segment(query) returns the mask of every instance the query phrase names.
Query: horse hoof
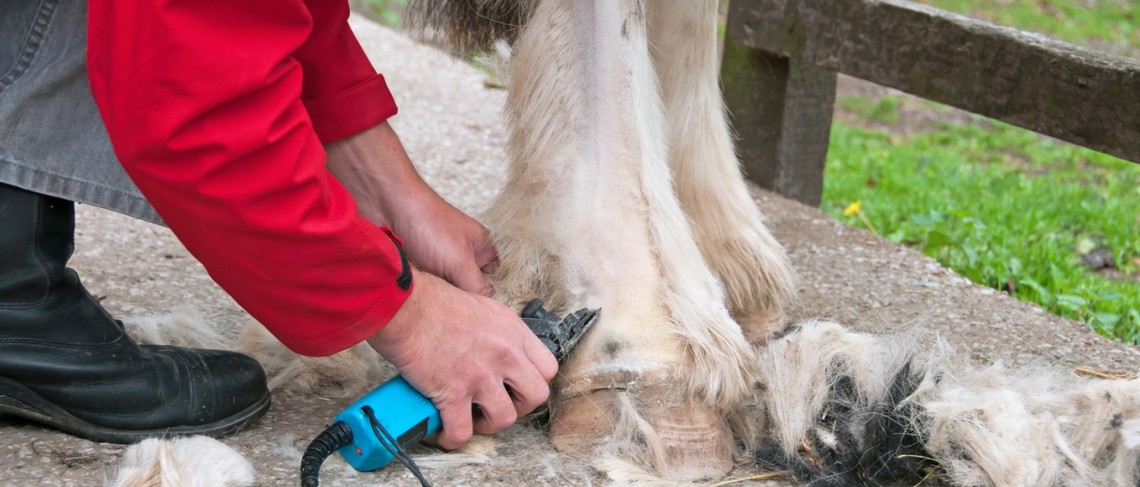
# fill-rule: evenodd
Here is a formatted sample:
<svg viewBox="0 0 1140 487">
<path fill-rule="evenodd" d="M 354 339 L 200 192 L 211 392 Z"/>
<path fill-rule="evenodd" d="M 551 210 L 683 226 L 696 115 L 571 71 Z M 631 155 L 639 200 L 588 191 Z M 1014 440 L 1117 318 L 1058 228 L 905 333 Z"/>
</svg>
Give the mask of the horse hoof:
<svg viewBox="0 0 1140 487">
<path fill-rule="evenodd" d="M 552 407 L 550 439 L 559 451 L 585 460 L 613 454 L 665 479 L 679 481 L 692 481 L 721 478 L 732 470 L 735 448 L 732 434 L 725 420 L 711 408 L 695 403 L 683 394 L 677 380 L 671 380 L 664 374 L 653 376 L 627 372 L 614 373 L 568 381 L 560 388 Z"/>
</svg>

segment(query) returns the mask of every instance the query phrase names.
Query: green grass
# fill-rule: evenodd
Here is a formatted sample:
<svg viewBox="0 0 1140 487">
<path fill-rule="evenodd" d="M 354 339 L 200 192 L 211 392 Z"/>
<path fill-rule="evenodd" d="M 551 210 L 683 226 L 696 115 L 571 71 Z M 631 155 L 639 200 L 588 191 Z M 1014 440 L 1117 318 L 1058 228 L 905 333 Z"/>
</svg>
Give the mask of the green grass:
<svg viewBox="0 0 1140 487">
<path fill-rule="evenodd" d="M 402 23 L 404 8 L 407 6 L 408 0 L 359 0 L 361 12 L 369 18 L 376 22 L 389 27 L 400 27 Z"/>
<path fill-rule="evenodd" d="M 1062 40 L 1079 44 L 1088 44 L 1091 40 L 1135 47 L 1140 46 L 1140 7 L 1135 0 L 917 0 L 921 3 L 1024 30 L 1047 34 Z"/>
<path fill-rule="evenodd" d="M 826 171 L 823 210 L 854 227 L 869 227 L 888 239 L 917 248 L 975 282 L 1006 291 L 1020 299 L 1036 302 L 1055 313 L 1085 322 L 1104 335 L 1130 343 L 1140 342 L 1140 285 L 1131 280 L 1140 275 L 1140 166 L 1098 153 L 1050 141 L 1023 130 L 999 123 L 990 128 L 944 125 L 942 129 L 905 138 L 889 133 L 835 124 Z M 1110 249 L 1118 267 L 1116 277 L 1103 277 L 1081 265 L 1080 255 L 1099 248 Z M 858 200 L 860 211 L 848 208 Z"/>
<path fill-rule="evenodd" d="M 917 248 L 971 280 L 1039 304 L 1057 314 L 1085 322 L 1101 334 L 1124 342 L 1140 343 L 1140 165 L 1047 139 L 1002 123 L 941 124 L 916 133 L 899 114 L 902 103 L 897 95 L 843 97 L 838 106 L 855 116 L 855 125 L 834 124 L 825 181 L 823 210 L 850 225 L 867 228 L 887 238 Z M 1123 52 L 1140 53 L 1140 12 L 1134 0 L 918 0 L 922 3 L 1025 30 L 1043 33 L 1067 41 L 1096 47 L 1108 44 Z M 1092 252 L 1110 252 L 1117 269 L 1099 273 L 1081 264 L 1081 257 Z M 881 132 L 865 127 L 886 127 Z"/>
<path fill-rule="evenodd" d="M 899 97 L 890 95 L 878 97 L 860 96 L 856 95 L 842 98 L 839 102 L 842 108 L 855 112 L 865 119 L 883 124 L 893 124 L 900 121 L 900 101 Z"/>
</svg>

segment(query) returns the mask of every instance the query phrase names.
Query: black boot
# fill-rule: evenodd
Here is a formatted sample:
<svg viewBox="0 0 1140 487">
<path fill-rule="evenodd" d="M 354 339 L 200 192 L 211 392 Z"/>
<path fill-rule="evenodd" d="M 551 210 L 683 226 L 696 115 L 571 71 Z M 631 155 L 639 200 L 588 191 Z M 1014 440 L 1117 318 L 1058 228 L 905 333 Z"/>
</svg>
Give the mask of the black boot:
<svg viewBox="0 0 1140 487">
<path fill-rule="evenodd" d="M 136 344 L 80 283 L 77 274 L 65 266 L 73 251 L 74 204 L 70 201 L 44 196 L 0 183 L 0 413 L 22 417 L 82 437 L 103 442 L 132 443 L 148 437 L 197 434 L 217 436 L 239 429 L 264 414 L 271 403 L 264 372 L 255 359 L 239 353 Z"/>
</svg>

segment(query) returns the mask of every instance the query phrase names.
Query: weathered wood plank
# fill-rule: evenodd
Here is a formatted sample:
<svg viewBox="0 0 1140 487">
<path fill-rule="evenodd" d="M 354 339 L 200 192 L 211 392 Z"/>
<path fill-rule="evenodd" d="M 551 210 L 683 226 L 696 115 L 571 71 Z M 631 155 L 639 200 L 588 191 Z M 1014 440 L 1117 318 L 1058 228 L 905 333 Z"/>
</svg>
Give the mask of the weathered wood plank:
<svg viewBox="0 0 1140 487">
<path fill-rule="evenodd" d="M 738 140 L 737 145 L 745 176 L 765 188 L 809 205 L 818 206 L 822 195 L 824 166 L 828 147 L 837 76 L 835 72 L 791 59 L 726 41 L 721 80 L 726 104 Z M 731 21 L 734 17 L 730 15 L 729 32 L 735 28 Z"/>
<path fill-rule="evenodd" d="M 836 73 L 741 46 L 726 46 L 723 74 L 725 99 L 738 140 L 737 146 L 746 177 L 765 188 L 809 205 L 818 206 L 821 197 L 823 172 L 828 146 L 836 82 Z"/>
<path fill-rule="evenodd" d="M 1109 55 L 1035 35 L 900 0 L 734 0 L 733 11 L 731 41 L 840 72 L 1006 122 L 1140 163 L 1140 61 Z"/>
</svg>

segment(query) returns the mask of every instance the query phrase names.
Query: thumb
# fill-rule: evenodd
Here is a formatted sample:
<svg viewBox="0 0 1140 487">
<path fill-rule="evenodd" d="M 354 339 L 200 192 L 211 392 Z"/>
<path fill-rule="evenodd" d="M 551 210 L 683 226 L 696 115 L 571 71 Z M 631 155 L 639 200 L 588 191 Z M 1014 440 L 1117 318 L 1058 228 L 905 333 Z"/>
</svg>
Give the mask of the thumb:
<svg viewBox="0 0 1140 487">
<path fill-rule="evenodd" d="M 467 292 L 478 294 L 488 297 L 491 296 L 493 288 L 485 277 L 481 270 L 473 262 L 469 261 L 461 265 L 448 276 L 449 280 L 457 287 Z"/>
<path fill-rule="evenodd" d="M 498 271 L 500 261 L 495 248 L 492 245 L 488 244 L 482 248 L 477 250 L 475 256 L 476 262 L 479 266 L 481 271 L 486 274 L 493 274 Z"/>
</svg>

